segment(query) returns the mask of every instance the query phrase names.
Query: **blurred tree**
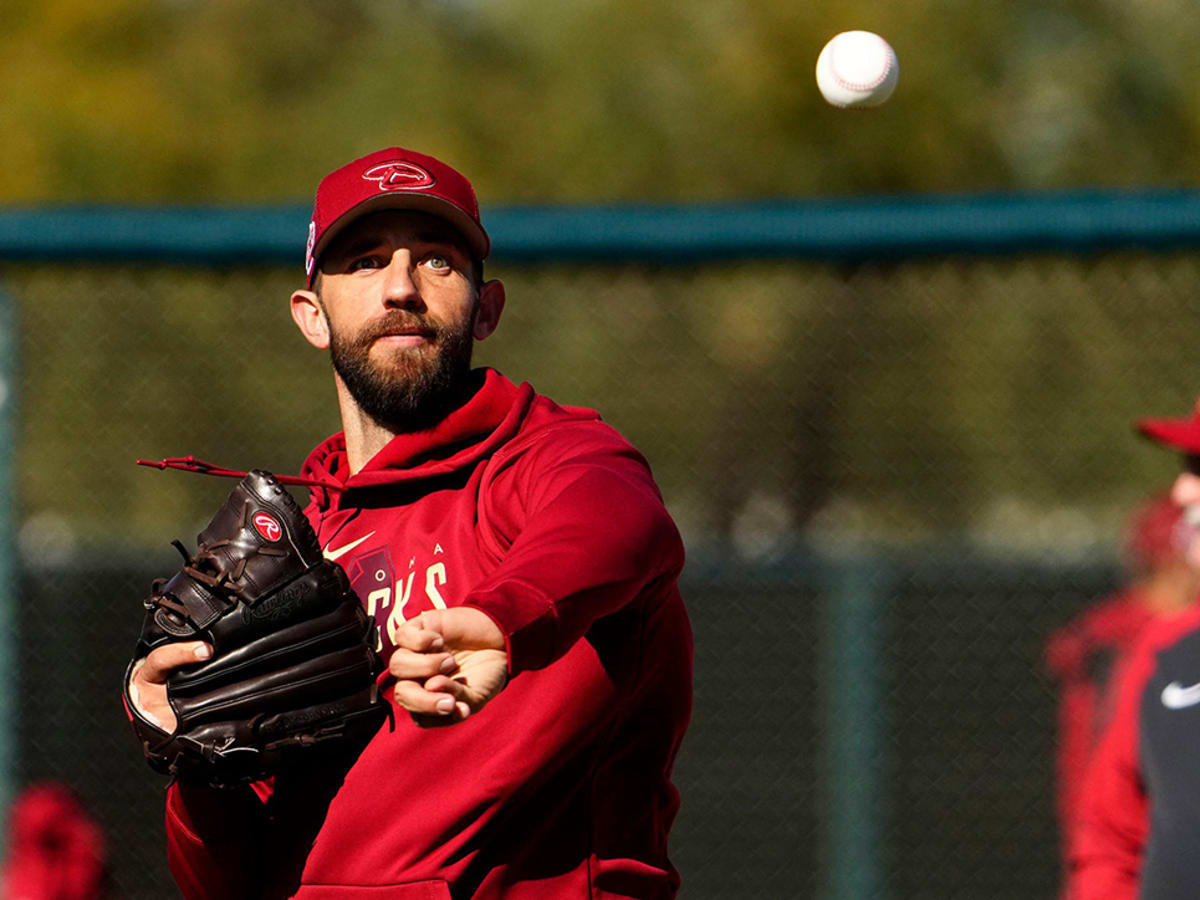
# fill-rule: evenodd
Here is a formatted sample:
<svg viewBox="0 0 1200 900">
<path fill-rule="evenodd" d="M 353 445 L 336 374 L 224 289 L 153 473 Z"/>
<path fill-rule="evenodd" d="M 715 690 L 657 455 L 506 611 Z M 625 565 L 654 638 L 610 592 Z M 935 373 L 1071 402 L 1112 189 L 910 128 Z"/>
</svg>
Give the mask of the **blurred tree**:
<svg viewBox="0 0 1200 900">
<path fill-rule="evenodd" d="M 488 202 L 744 198 L 856 192 L 969 190 L 1092 184 L 1189 184 L 1195 171 L 1200 103 L 1193 88 L 1200 24 L 1174 0 L 1129 3 L 1065 1 L 972 5 L 924 0 L 902 4 L 863 0 L 849 16 L 843 4 L 718 0 L 697 4 L 627 0 L 506 0 L 310 0 L 281 7 L 266 0 L 42 0 L 10 0 L 0 41 L 0 111 L 8 137 L 0 149 L 0 201 L 251 202 L 304 199 L 313 180 L 346 156 L 392 142 L 423 146 L 473 171 Z M 816 93 L 811 69 L 822 43 L 836 31 L 857 27 L 876 29 L 894 42 L 902 62 L 901 88 L 887 107 L 867 114 L 829 109 Z"/>
</svg>

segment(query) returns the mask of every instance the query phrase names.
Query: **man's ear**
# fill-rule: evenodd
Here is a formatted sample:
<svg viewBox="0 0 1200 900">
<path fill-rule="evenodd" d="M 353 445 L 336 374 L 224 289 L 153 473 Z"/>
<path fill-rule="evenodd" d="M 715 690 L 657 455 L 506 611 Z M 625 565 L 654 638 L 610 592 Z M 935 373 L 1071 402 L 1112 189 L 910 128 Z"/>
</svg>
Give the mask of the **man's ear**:
<svg viewBox="0 0 1200 900">
<path fill-rule="evenodd" d="M 308 290 L 297 290 L 291 295 L 290 304 L 292 318 L 308 342 L 318 349 L 328 349 L 330 345 L 330 333 L 327 319 L 316 294 Z"/>
<path fill-rule="evenodd" d="M 482 341 L 493 333 L 498 325 L 505 303 L 505 288 L 500 280 L 491 280 L 484 283 L 480 289 L 473 331 L 473 338 Z"/>
</svg>

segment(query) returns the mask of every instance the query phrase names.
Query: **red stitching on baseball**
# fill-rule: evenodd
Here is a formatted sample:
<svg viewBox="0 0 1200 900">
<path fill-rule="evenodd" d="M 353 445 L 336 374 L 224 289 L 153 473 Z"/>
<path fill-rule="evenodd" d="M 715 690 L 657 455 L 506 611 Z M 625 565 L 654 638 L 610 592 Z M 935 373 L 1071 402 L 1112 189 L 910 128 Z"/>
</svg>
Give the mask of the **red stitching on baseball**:
<svg viewBox="0 0 1200 900">
<path fill-rule="evenodd" d="M 880 76 L 872 82 L 864 83 L 848 81 L 838 72 L 837 65 L 838 48 L 835 44 L 831 51 L 830 58 L 830 71 L 838 85 L 844 88 L 852 90 L 870 90 L 877 87 L 885 81 L 893 68 L 893 64 L 890 53 L 886 53 L 887 64 Z"/>
</svg>

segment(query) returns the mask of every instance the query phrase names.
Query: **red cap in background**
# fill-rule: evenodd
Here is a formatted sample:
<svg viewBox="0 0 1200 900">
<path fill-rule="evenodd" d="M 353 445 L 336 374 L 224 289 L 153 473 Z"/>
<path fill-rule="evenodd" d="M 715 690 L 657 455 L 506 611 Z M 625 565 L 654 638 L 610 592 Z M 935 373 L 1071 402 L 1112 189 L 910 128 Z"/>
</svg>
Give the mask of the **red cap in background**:
<svg viewBox="0 0 1200 900">
<path fill-rule="evenodd" d="M 481 261 L 490 253 L 490 240 L 481 223 L 477 200 L 470 182 L 456 170 L 432 157 L 394 146 L 356 160 L 328 174 L 318 186 L 306 251 L 307 285 L 311 287 L 318 259 L 335 235 L 360 216 L 382 209 L 405 209 L 427 212 L 446 220 L 462 234 L 473 255 Z"/>
<path fill-rule="evenodd" d="M 1159 443 L 1188 454 L 1200 454 L 1200 400 L 1189 418 L 1145 418 L 1136 421 L 1136 428 L 1142 434 Z"/>
<path fill-rule="evenodd" d="M 70 788 L 56 781 L 46 781 L 29 786 L 16 797 L 9 812 L 7 855 L 0 877 L 0 896 L 14 900 L 21 898 L 54 898 L 58 900 L 99 900 L 105 893 L 108 869 L 107 847 L 104 833 Z"/>
</svg>

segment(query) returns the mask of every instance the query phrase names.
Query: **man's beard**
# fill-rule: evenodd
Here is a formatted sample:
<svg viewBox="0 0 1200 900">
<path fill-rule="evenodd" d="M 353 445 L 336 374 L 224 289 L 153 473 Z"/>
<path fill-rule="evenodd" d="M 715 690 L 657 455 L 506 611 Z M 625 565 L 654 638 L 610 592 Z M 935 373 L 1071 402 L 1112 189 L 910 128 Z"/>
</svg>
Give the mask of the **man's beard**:
<svg viewBox="0 0 1200 900">
<path fill-rule="evenodd" d="M 430 428 L 464 402 L 469 391 L 474 310 L 460 329 L 439 323 L 426 317 L 395 309 L 354 336 L 340 333 L 331 327 L 330 349 L 332 365 L 359 408 L 378 424 L 396 433 L 413 432 Z M 371 361 L 370 350 L 376 339 L 416 327 L 429 343 L 416 348 L 392 350 L 383 364 Z"/>
</svg>

